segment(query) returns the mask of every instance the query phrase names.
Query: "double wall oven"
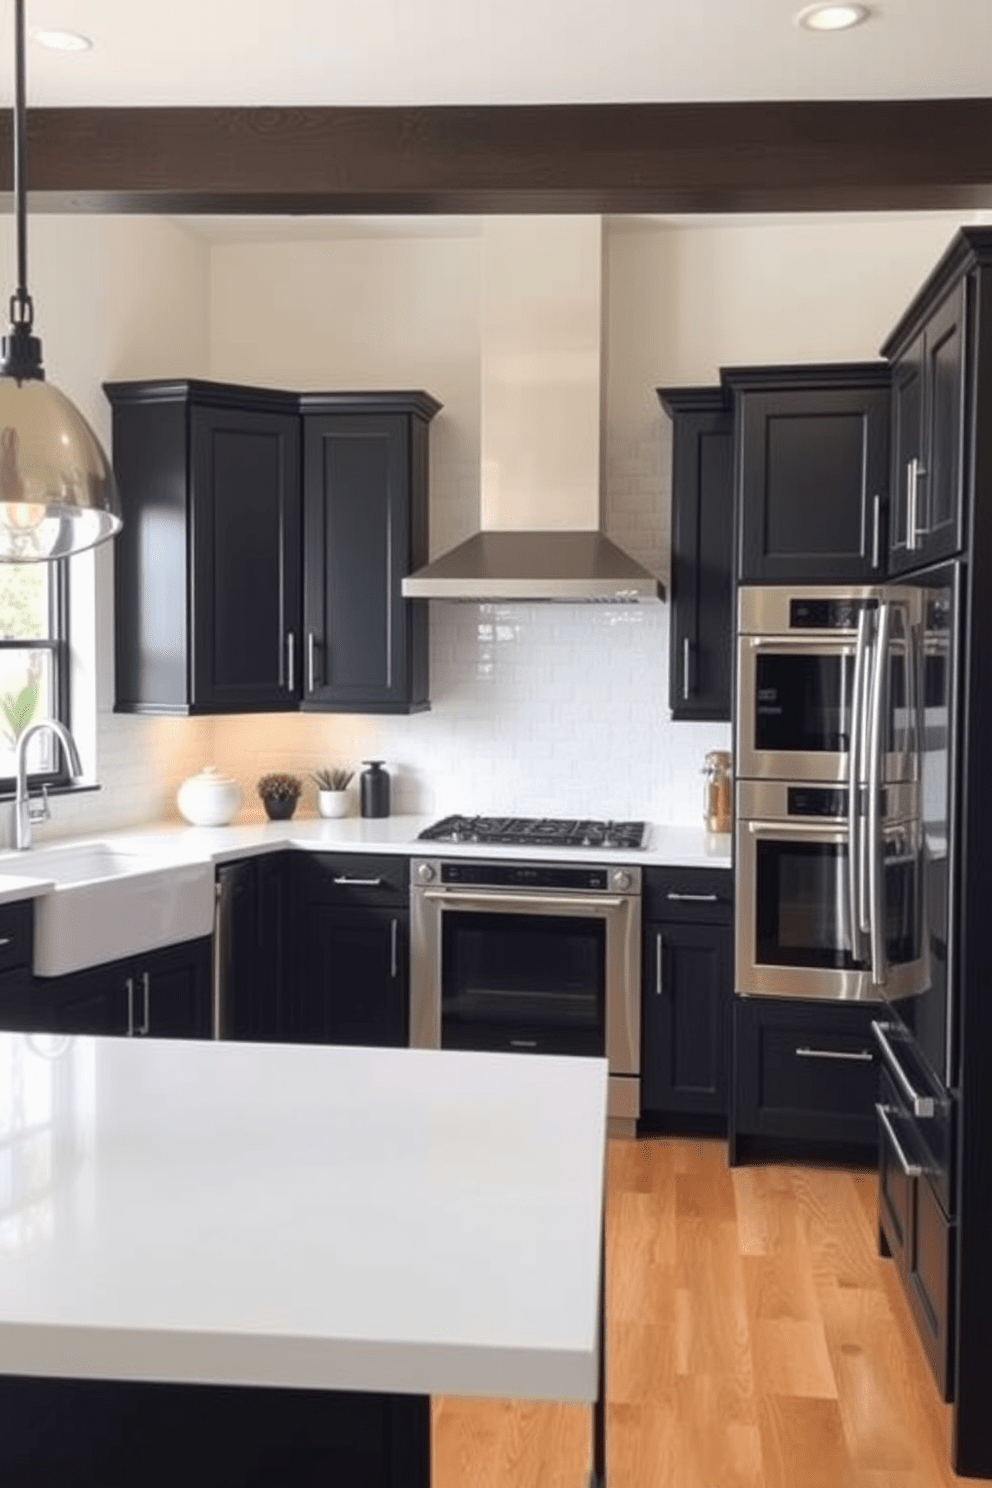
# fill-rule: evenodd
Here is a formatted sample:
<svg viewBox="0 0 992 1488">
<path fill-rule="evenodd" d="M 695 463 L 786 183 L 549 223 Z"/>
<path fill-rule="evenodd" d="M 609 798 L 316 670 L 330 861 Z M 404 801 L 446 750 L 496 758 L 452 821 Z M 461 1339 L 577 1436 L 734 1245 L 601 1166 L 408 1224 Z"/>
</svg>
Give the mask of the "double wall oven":
<svg viewBox="0 0 992 1488">
<path fill-rule="evenodd" d="M 927 947 L 921 932 L 920 906 L 922 859 L 919 764 L 920 594 L 911 587 L 820 587 L 804 589 L 743 587 L 739 592 L 736 825 L 737 903 L 735 946 L 736 989 L 740 994 L 866 1000 L 912 995 L 927 985 Z"/>
<path fill-rule="evenodd" d="M 521 860 L 472 854 L 465 856 L 415 858 L 411 866 L 411 1043 L 416 1047 L 505 1051 L 514 1053 L 606 1057 L 609 1065 L 609 1114 L 616 1130 L 639 1116 L 641 908 L 641 869 L 625 863 L 549 860 Z"/>
</svg>

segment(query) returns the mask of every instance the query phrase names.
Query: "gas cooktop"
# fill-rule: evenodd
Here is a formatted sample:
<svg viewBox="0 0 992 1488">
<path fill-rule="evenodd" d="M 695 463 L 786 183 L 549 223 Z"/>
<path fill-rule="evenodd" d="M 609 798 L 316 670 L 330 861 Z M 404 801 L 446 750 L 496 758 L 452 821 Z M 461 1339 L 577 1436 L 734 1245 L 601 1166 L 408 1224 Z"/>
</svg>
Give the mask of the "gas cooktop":
<svg viewBox="0 0 992 1488">
<path fill-rule="evenodd" d="M 518 817 L 494 818 L 490 817 L 451 815 L 419 832 L 419 839 L 442 842 L 585 848 L 590 847 L 635 849 L 643 847 L 645 823 L 589 820 L 576 820 Z"/>
</svg>

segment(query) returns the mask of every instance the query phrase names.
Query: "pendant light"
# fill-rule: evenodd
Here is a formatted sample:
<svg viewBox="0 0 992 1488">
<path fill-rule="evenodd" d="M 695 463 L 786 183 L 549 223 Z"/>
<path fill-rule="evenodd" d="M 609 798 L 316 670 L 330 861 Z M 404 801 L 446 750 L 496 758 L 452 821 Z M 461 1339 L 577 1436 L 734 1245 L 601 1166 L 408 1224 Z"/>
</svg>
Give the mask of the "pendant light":
<svg viewBox="0 0 992 1488">
<path fill-rule="evenodd" d="M 33 334 L 33 303 L 27 287 L 26 217 L 26 153 L 24 0 L 15 0 L 15 103 L 13 117 L 13 174 L 17 235 L 17 287 L 10 301 L 10 332 L 3 339 L 0 360 L 0 562 L 37 562 L 62 558 L 91 547 L 113 536 L 122 526 L 116 486 L 111 465 L 90 425 L 67 397 L 45 380 L 40 339 Z"/>
</svg>

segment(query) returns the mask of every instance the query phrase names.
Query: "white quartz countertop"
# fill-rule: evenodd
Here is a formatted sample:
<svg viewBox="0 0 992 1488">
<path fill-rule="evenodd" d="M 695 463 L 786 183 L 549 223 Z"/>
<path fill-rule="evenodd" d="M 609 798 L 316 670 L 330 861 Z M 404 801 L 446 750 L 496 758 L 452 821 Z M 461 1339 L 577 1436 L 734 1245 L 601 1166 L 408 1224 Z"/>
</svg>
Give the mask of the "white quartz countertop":
<svg viewBox="0 0 992 1488">
<path fill-rule="evenodd" d="M 588 1400 L 595 1398 L 607 1073 L 603 1060 L 432 1051 L 48 1037 L 0 1034 L 0 1137 L 6 1174 L 0 1213 L 0 1359 L 6 1373 Z"/>
<path fill-rule="evenodd" d="M 438 818 L 431 816 L 397 815 L 379 819 L 352 817 L 340 819 L 301 818 L 283 822 L 252 822 L 209 828 L 170 823 L 99 834 L 99 840 L 125 851 L 160 860 L 163 865 L 208 860 L 218 863 L 286 848 L 312 851 L 386 853 L 440 857 L 470 857 L 524 861 L 620 863 L 649 866 L 730 868 L 731 864 L 731 836 L 708 834 L 702 828 L 648 824 L 645 847 L 637 850 L 503 846 L 488 844 L 419 842 L 418 833 Z M 26 852 L 0 852 L 0 903 L 48 893 L 55 885 L 45 873 L 44 852 L 61 844 L 48 839 Z"/>
</svg>

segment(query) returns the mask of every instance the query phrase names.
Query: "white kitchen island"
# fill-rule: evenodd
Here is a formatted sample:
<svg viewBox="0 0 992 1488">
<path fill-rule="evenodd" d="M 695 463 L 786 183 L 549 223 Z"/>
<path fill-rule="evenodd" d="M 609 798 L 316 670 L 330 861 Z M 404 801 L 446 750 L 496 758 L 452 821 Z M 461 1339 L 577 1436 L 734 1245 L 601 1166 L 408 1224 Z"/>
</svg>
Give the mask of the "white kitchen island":
<svg viewBox="0 0 992 1488">
<path fill-rule="evenodd" d="M 0 1481 L 22 1488 L 301 1487 L 342 1482 L 358 1488 L 430 1488 L 429 1395 L 439 1393 L 600 1401 L 601 1262 L 607 1076 L 605 1061 L 436 1051 L 0 1035 Z M 602 1408 L 597 1411 L 597 1469 L 602 1470 Z"/>
</svg>

